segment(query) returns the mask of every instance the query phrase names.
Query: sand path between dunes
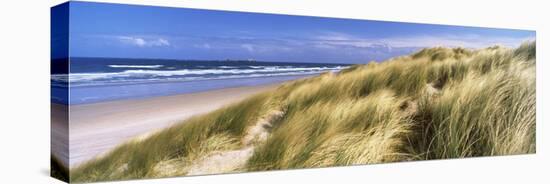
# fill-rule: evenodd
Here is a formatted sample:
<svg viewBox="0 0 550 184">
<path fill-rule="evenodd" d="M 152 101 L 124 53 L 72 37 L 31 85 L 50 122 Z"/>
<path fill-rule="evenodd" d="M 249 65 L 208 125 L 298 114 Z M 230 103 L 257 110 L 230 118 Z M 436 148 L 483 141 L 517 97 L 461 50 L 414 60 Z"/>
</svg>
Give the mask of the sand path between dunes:
<svg viewBox="0 0 550 184">
<path fill-rule="evenodd" d="M 230 88 L 197 93 L 187 94 L 132 100 L 125 100 L 70 106 L 69 143 L 69 159 L 71 168 L 96 157 L 135 137 L 167 127 L 195 115 L 206 113 L 224 106 L 241 100 L 252 95 L 275 88 L 280 84 L 270 84 L 261 86 Z"/>
<path fill-rule="evenodd" d="M 237 150 L 229 150 L 215 153 L 207 156 L 194 162 L 187 173 L 187 175 L 197 175 L 216 174 L 236 172 L 244 168 L 247 162 L 253 155 L 255 147 L 264 143 L 265 143 L 275 122 L 284 116 L 284 112 L 279 110 L 272 110 L 262 117 L 254 124 L 248 127 L 242 142 L 245 146 Z"/>
</svg>

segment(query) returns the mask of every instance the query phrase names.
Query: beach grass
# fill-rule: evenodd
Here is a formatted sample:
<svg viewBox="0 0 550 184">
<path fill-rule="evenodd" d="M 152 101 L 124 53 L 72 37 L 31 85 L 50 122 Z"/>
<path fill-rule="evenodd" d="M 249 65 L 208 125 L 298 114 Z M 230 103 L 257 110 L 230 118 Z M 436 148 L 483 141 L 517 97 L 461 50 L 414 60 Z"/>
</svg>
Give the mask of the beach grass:
<svg viewBox="0 0 550 184">
<path fill-rule="evenodd" d="M 52 155 L 51 154 L 50 161 L 50 175 L 53 177 L 65 182 L 69 182 L 69 170 L 59 159 Z"/>
<path fill-rule="evenodd" d="M 176 176 L 188 175 L 194 167 L 215 155 L 252 148 L 252 154 L 238 159 L 246 159 L 242 165 L 232 168 L 231 172 L 255 171 L 322 167 L 437 159 L 536 153 L 535 133 L 536 89 L 535 85 L 536 43 L 531 42 L 514 49 L 499 47 L 492 47 L 476 50 L 460 48 L 426 48 L 411 55 L 393 58 L 386 61 L 352 66 L 337 73 L 327 73 L 317 76 L 284 83 L 277 89 L 259 94 L 237 103 L 232 104 L 207 114 L 193 117 L 169 128 L 121 145 L 105 155 L 70 170 L 71 182 L 82 182 Z M 255 141 L 248 141 L 252 134 Z M 266 135 L 257 139 L 255 135 Z"/>
</svg>

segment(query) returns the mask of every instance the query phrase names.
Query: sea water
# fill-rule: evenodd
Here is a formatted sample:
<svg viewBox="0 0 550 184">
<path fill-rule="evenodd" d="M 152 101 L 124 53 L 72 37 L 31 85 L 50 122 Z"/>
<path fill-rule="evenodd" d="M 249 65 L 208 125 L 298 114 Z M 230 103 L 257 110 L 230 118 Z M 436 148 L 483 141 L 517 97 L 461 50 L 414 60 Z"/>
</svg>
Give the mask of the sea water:
<svg viewBox="0 0 550 184">
<path fill-rule="evenodd" d="M 52 102 L 66 104 L 78 104 L 93 103 L 114 100 L 142 98 L 199 92 L 224 88 L 261 85 L 291 80 L 314 75 L 329 71 L 338 71 L 349 66 L 345 64 L 312 63 L 300 62 L 265 62 L 245 60 L 241 61 L 228 60 L 214 61 L 179 60 L 153 59 L 92 58 L 91 58 L 69 58 L 69 74 L 52 74 L 51 78 L 52 88 Z M 69 98 L 57 95 L 55 90 L 63 90 L 69 88 Z"/>
</svg>

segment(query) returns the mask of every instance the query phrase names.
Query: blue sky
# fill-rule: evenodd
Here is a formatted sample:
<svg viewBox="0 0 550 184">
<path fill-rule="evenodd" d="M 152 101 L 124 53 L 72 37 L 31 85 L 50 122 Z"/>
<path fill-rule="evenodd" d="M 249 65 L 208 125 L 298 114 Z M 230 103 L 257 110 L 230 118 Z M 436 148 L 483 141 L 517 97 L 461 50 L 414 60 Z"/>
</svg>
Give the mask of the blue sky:
<svg viewBox="0 0 550 184">
<path fill-rule="evenodd" d="M 524 41 L 536 39 L 534 31 L 419 24 L 327 18 L 250 13 L 129 5 L 80 2 L 71 2 L 70 11 L 70 57 L 99 57 L 146 58 L 216 60 L 225 59 L 251 59 L 267 61 L 302 62 L 359 63 L 365 63 L 372 60 L 381 60 L 409 53 L 425 47 L 442 46 L 476 48 L 491 46 L 497 44 L 514 48 Z"/>
</svg>

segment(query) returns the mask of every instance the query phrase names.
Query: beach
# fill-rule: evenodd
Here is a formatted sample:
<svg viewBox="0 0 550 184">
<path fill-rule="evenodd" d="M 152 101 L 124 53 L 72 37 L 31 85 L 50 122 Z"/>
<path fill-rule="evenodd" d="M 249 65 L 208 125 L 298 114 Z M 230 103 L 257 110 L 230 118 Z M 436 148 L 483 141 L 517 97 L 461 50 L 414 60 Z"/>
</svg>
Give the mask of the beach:
<svg viewBox="0 0 550 184">
<path fill-rule="evenodd" d="M 51 154 L 55 156 L 63 165 L 69 165 L 69 144 L 68 139 L 69 141 L 68 122 L 68 106 L 59 104 L 51 103 L 51 121 L 50 119 L 51 127 Z"/>
<path fill-rule="evenodd" d="M 70 166 L 71 168 L 107 152 L 118 145 L 139 136 L 154 132 L 161 129 L 182 121 L 192 116 L 206 113 L 255 94 L 275 88 L 280 84 L 270 84 L 266 85 L 229 88 L 196 93 L 185 94 L 148 98 L 144 99 L 122 100 L 104 102 L 89 104 L 75 105 L 70 107 L 69 128 L 70 134 L 69 138 Z M 63 132 L 63 121 L 52 121 L 53 132 Z M 62 105 L 51 105 L 54 110 L 65 107 Z"/>
</svg>

